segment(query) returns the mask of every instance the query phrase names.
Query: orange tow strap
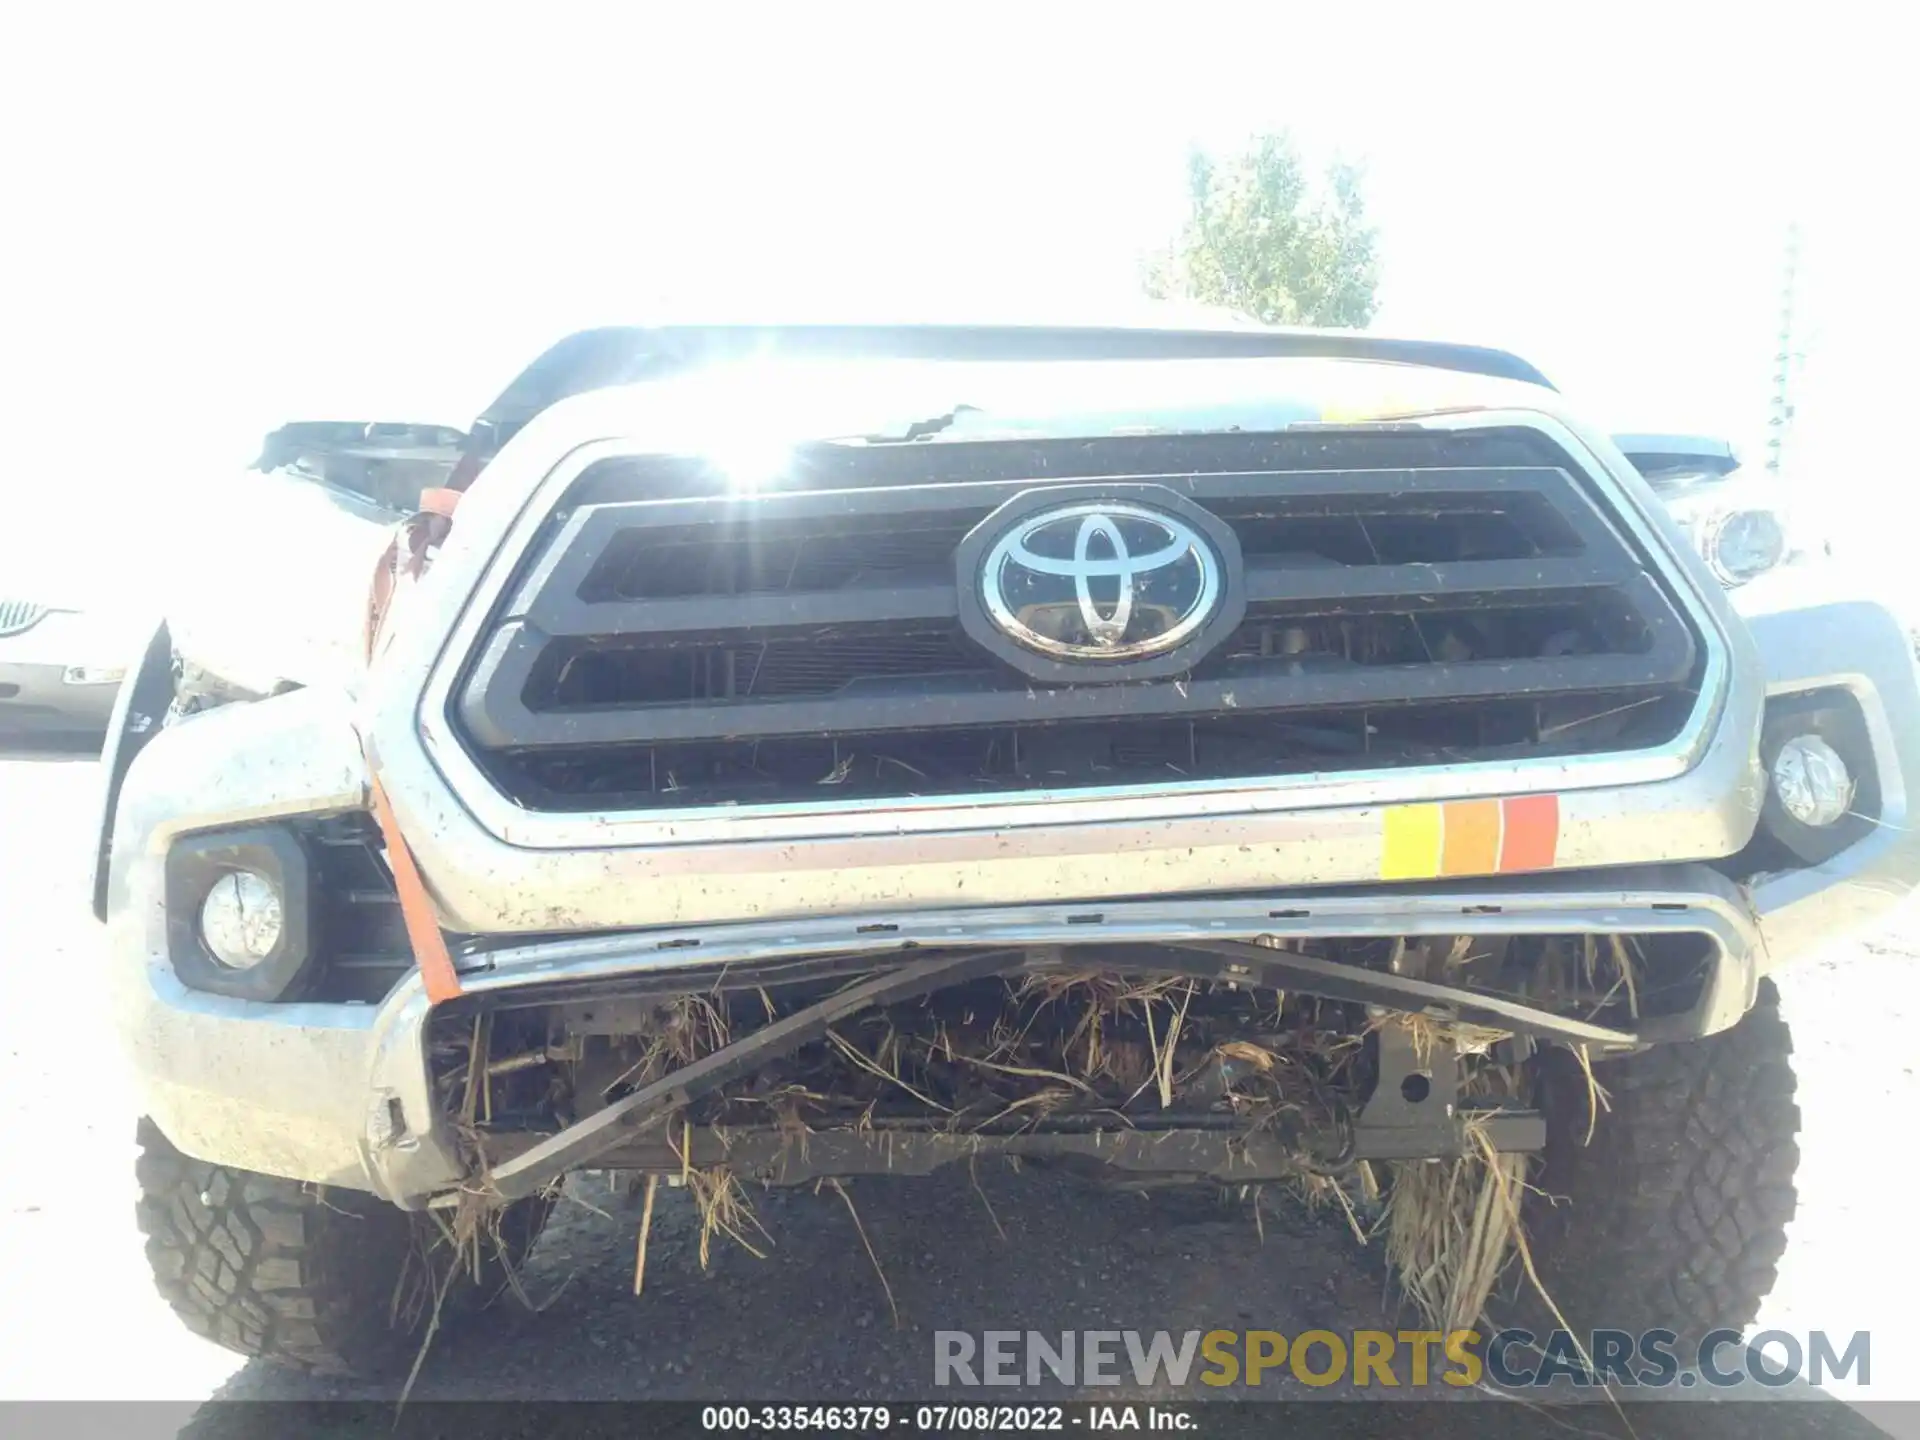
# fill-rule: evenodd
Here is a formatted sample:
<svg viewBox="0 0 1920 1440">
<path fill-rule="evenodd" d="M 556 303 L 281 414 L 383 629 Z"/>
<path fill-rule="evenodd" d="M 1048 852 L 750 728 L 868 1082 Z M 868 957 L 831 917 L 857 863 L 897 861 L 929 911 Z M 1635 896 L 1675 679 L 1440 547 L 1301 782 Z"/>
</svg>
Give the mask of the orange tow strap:
<svg viewBox="0 0 1920 1440">
<path fill-rule="evenodd" d="M 372 747 L 362 742 L 373 816 L 382 835 L 408 939 L 430 1003 L 437 1004 L 458 997 L 463 991 L 432 901 L 382 785 Z M 379 560 L 369 597 L 366 639 L 369 664 L 374 658 L 402 578 L 417 579 L 426 569 L 431 548 L 445 538 L 461 494 L 456 490 L 443 489 L 423 492 L 420 512 L 397 525 L 392 542 Z"/>
<path fill-rule="evenodd" d="M 388 797 L 370 763 L 368 781 L 374 817 L 383 837 L 405 928 L 430 1003 L 437 1004 L 458 997 L 463 991 L 438 920 L 437 912 L 393 813 Z"/>
<path fill-rule="evenodd" d="M 395 526 L 390 542 L 377 563 L 367 605 L 365 644 L 369 662 L 374 658 L 389 612 L 403 579 L 418 579 L 428 566 L 431 549 L 444 541 L 463 492 L 445 487 L 422 491 L 419 510 Z"/>
</svg>

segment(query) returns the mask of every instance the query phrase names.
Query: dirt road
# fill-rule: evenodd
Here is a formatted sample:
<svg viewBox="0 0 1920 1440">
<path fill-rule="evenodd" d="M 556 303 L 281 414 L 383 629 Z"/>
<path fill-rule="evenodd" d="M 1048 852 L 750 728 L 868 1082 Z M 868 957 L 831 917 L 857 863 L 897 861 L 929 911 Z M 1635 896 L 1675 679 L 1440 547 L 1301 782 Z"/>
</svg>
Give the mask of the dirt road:
<svg viewBox="0 0 1920 1440">
<path fill-rule="evenodd" d="M 937 1182 L 872 1182 L 850 1187 L 878 1272 L 845 1205 L 834 1194 L 755 1196 L 770 1242 L 761 1261 L 720 1240 L 703 1274 L 691 1208 L 678 1191 L 663 1191 L 643 1298 L 630 1295 L 637 1210 L 591 1178 L 579 1182 L 528 1267 L 538 1315 L 511 1304 L 435 1349 L 414 1393 L 421 1398 L 916 1397 L 930 1392 L 934 1329 L 1391 1328 L 1397 1317 L 1374 1249 L 1360 1250 L 1339 1220 L 1268 1207 L 1263 1241 L 1245 1210 L 1192 1194 L 1141 1198 L 1100 1193 L 1041 1175 L 981 1167 L 977 1188 L 963 1172 Z M 365 1393 L 244 1363 L 183 1331 L 151 1290 L 131 1213 L 132 1107 L 117 1057 L 105 1042 L 101 936 L 85 909 L 82 882 L 95 779 L 91 764 L 0 762 L 0 952 L 9 998 L 0 1012 L 0 1100 L 9 1157 L 0 1174 L 0 1398 L 343 1398 Z M 1804 1118 L 1801 1210 L 1785 1269 L 1762 1326 L 1873 1332 L 1873 1398 L 1920 1398 L 1907 1199 L 1886 1151 L 1920 1104 L 1913 976 L 1920 972 L 1920 925 L 1885 940 L 1842 948 L 1788 979 L 1784 988 L 1796 1032 Z M 1819 1433 L 1874 1434 L 1852 1410 L 1818 1406 Z M 1535 1434 L 1520 1406 L 1505 1405 L 1494 1427 Z"/>
</svg>

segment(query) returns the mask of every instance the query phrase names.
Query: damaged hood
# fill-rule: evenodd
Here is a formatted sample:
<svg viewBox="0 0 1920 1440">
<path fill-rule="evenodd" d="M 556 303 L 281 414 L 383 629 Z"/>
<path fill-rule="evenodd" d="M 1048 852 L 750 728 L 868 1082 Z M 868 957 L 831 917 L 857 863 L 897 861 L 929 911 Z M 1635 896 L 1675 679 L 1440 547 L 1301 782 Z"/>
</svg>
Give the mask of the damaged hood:
<svg viewBox="0 0 1920 1440">
<path fill-rule="evenodd" d="M 643 325 L 598 323 L 570 328 L 539 322 L 504 323 L 491 316 L 468 332 L 437 331 L 413 344 L 398 336 L 337 371 L 289 378 L 261 434 L 291 422 L 360 422 L 492 431 L 501 439 L 549 406 L 573 395 L 719 364 L 807 359 L 851 361 L 1039 362 L 1315 356 L 1385 361 L 1549 384 L 1536 368 L 1503 351 L 1476 346 L 1383 337 L 1356 332 L 1271 328 L 1217 308 L 1182 302 L 1143 300 L 1093 313 L 1078 312 L 1004 319 L 937 320 L 731 321 L 708 314 L 697 324 L 654 315 Z"/>
<path fill-rule="evenodd" d="M 1462 411 L 1538 406 L 1542 387 L 1524 380 L 1371 359 L 1327 358 L 1076 359 L 1037 361 L 870 360 L 775 357 L 715 362 L 662 378 L 572 399 L 583 432 L 640 434 L 651 452 L 706 457 L 744 481 L 771 483 L 791 455 L 811 445 L 953 444 L 992 441 L 1282 431 L 1299 426 L 1389 422 Z"/>
</svg>

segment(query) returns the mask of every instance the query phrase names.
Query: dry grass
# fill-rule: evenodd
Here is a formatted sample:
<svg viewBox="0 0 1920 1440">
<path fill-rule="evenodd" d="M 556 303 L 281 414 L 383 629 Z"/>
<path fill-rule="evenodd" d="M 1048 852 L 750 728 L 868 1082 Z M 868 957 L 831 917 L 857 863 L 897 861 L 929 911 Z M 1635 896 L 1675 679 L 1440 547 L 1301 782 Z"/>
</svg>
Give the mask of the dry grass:
<svg viewBox="0 0 1920 1440">
<path fill-rule="evenodd" d="M 1113 1019 L 1136 1010 L 1151 1024 L 1152 1007 L 1182 988 L 1190 999 L 1193 982 L 1178 977 L 1134 978 L 1110 972 L 1088 971 L 1084 972 L 1044 972 L 1027 977 L 1013 994 L 1016 1000 L 1037 999 L 1042 1007 L 1057 1006 L 1079 1011 L 1078 1020 L 1060 1049 L 1061 1067 L 1087 1079 L 1106 1077 L 1136 1092 L 1155 1080 L 1158 1044 L 1151 1064 L 1133 1044 L 1110 1045 L 1106 1034 Z"/>
<path fill-rule="evenodd" d="M 1484 1123 L 1472 1112 L 1464 1113 L 1462 1153 L 1447 1159 L 1391 1162 L 1382 1219 L 1387 1255 L 1403 1293 L 1433 1328 L 1448 1331 L 1471 1328 L 1484 1319 L 1491 1296 L 1512 1276 L 1515 1266 L 1558 1320 L 1559 1308 L 1535 1268 L 1523 1220 L 1531 1155 L 1496 1152 Z M 1462 1077 L 1461 1097 L 1526 1101 L 1531 1087 L 1525 1067 L 1482 1062 L 1471 1067 Z M 1578 1053 L 1589 1085 L 1590 1129 L 1606 1099 L 1582 1051 Z M 1371 1180 L 1371 1169 L 1362 1166 L 1363 1180 Z"/>
<path fill-rule="evenodd" d="M 1338 1209 L 1358 1243 L 1364 1246 L 1368 1243 L 1368 1233 L 1361 1223 L 1359 1214 L 1345 1177 L 1304 1171 L 1291 1184 L 1292 1191 L 1311 1215 L 1329 1208 Z M 1259 1218 L 1259 1198 L 1256 1194 L 1255 1201 L 1256 1223 Z"/>
<path fill-rule="evenodd" d="M 1473 1023 L 1441 1019 L 1422 1014 L 1396 1012 L 1370 1022 L 1369 1032 L 1390 1025 L 1406 1031 L 1418 1065 L 1428 1066 L 1437 1050 L 1451 1049 L 1461 1056 L 1483 1054 L 1500 1041 L 1510 1038 L 1512 1032 Z"/>
<path fill-rule="evenodd" d="M 657 1006 L 638 1059 L 613 1084 L 642 1087 L 727 1045 L 731 1037 L 726 1012 L 706 994 L 689 994 L 672 997 Z"/>
<path fill-rule="evenodd" d="M 1489 1299 L 1516 1264 L 1556 1318 L 1559 1310 L 1535 1269 L 1523 1222 L 1529 1156 L 1496 1153 L 1484 1126 L 1469 1113 L 1465 1116 L 1462 1153 L 1448 1160 L 1393 1163 L 1383 1219 L 1388 1254 L 1405 1295 L 1437 1329 L 1469 1328 L 1483 1319 Z M 1646 958 L 1636 940 L 1617 936 L 1584 936 L 1551 945 L 1534 980 L 1547 992 L 1597 994 L 1591 1015 L 1619 1002 L 1637 1019 Z M 1520 1064 L 1498 1064 L 1484 1056 L 1503 1034 L 1477 1026 L 1442 1025 L 1424 1017 L 1407 1015 L 1387 1019 L 1407 1029 L 1422 1064 L 1443 1041 L 1451 1041 L 1462 1058 L 1461 1097 L 1529 1100 L 1529 1072 Z M 1609 1099 L 1596 1080 L 1585 1047 L 1574 1049 L 1588 1088 L 1588 1140 Z M 1457 940 L 1443 963 L 1448 967 L 1468 958 L 1466 947 Z"/>
<path fill-rule="evenodd" d="M 1511 1263 L 1520 1242 L 1520 1206 L 1507 1200 L 1524 1192 L 1528 1156 L 1495 1152 L 1473 1112 L 1464 1112 L 1462 1153 L 1447 1159 L 1391 1162 L 1383 1219 L 1387 1255 L 1405 1295 L 1434 1327 L 1446 1331 L 1472 1327 L 1483 1315 L 1488 1301 Z M 1479 1061 L 1462 1067 L 1461 1099 L 1523 1098 L 1527 1083 L 1523 1067 Z M 1415 1047 L 1421 1043 L 1415 1017 L 1390 1017 L 1415 1032 Z"/>
<path fill-rule="evenodd" d="M 702 1271 L 709 1267 L 712 1241 L 718 1235 L 724 1235 L 757 1259 L 766 1259 L 766 1252 L 750 1237 L 757 1236 L 766 1246 L 772 1246 L 772 1238 L 758 1220 L 742 1185 L 732 1171 L 724 1167 L 690 1168 L 683 1169 L 684 1183 L 700 1216 L 701 1223 L 698 1252 Z"/>
<path fill-rule="evenodd" d="M 1558 938 L 1545 949 L 1532 981 L 1534 993 L 1545 995 L 1585 995 L 1593 998 L 1586 1015 L 1589 1020 L 1616 1003 L 1623 1003 L 1631 1019 L 1640 1018 L 1640 993 L 1648 962 L 1637 938 L 1614 935 L 1586 936 Z"/>
<path fill-rule="evenodd" d="M 859 1237 L 885 1293 L 895 1329 L 901 1329 L 901 1318 L 893 1292 L 859 1215 L 851 1196 L 838 1179 L 830 1179 L 824 1183 L 841 1197 L 852 1219 Z"/>
<path fill-rule="evenodd" d="M 1525 1070 L 1491 1058 L 1506 1030 L 1400 1012 L 1369 1021 L 1350 1007 L 1179 976 L 1045 971 L 943 1007 L 930 1001 L 865 1013 L 831 1030 L 810 1058 L 792 1057 L 762 1083 L 714 1097 L 676 1118 L 680 1179 L 700 1214 L 699 1264 L 709 1267 L 714 1239 L 725 1237 L 761 1259 L 771 1243 L 738 1177 L 727 1167 L 692 1165 L 691 1127 L 769 1116 L 803 1148 L 815 1129 L 869 1129 L 876 1115 L 915 1111 L 958 1132 L 1036 1125 L 1054 1114 L 1109 1115 L 1123 1125 L 1136 1101 L 1164 1111 L 1186 1103 L 1234 1113 L 1246 1130 L 1310 1136 L 1351 1121 L 1355 1068 L 1368 1032 L 1390 1024 L 1404 1031 L 1422 1067 L 1456 1057 L 1463 1098 L 1524 1098 Z M 1440 1330 L 1469 1328 L 1481 1320 L 1490 1297 L 1517 1268 L 1533 1271 L 1521 1224 L 1528 1158 L 1497 1154 L 1469 1111 L 1459 1156 L 1372 1166 L 1301 1153 L 1301 1174 L 1285 1184 L 1311 1209 L 1335 1208 L 1360 1242 L 1380 1236 L 1407 1298 Z M 726 1045 L 733 1037 L 728 1004 L 721 995 L 690 994 L 661 1002 L 627 1054 L 619 1084 L 645 1085 Z M 1642 959 L 1632 941 L 1602 936 L 1551 943 L 1536 976 L 1544 986 L 1639 1012 Z M 447 1043 L 447 1073 L 469 1078 L 442 1084 L 448 1110 L 475 1150 L 495 1099 L 484 1082 L 491 1034 L 481 1019 Z M 460 1205 L 445 1215 L 448 1272 L 479 1274 L 489 1241 L 498 1245 L 498 1211 L 482 1160 Z M 1390 959 L 1399 972 L 1451 980 L 1483 960 L 1468 937 L 1397 944 Z M 635 1291 L 643 1284 L 652 1208 L 648 1203 L 636 1245 Z M 1582 1053 L 1594 1120 L 1608 1103 Z M 836 1184 L 876 1267 L 880 1267 L 849 1195 Z M 436 1309 L 446 1281 L 438 1275 L 426 1291 Z M 762 990 L 756 1009 L 775 1019 L 774 1000 Z M 1256 1226 L 1262 1229 L 1259 1187 L 1252 1187 Z"/>
<path fill-rule="evenodd" d="M 646 1258 L 659 1179 L 658 1173 L 646 1175 L 642 1217 L 636 1245 L 636 1259 L 633 1286 L 633 1295 L 637 1296 L 643 1293 Z"/>
<path fill-rule="evenodd" d="M 1448 1161 L 1394 1162 L 1385 1222 L 1387 1254 L 1405 1294 L 1436 1329 L 1447 1331 L 1469 1328 L 1479 1319 L 1512 1258 L 1518 1229 L 1518 1210 L 1502 1203 L 1503 1196 L 1524 1186 L 1526 1156 L 1495 1154 L 1476 1143 L 1464 1154 Z"/>
</svg>

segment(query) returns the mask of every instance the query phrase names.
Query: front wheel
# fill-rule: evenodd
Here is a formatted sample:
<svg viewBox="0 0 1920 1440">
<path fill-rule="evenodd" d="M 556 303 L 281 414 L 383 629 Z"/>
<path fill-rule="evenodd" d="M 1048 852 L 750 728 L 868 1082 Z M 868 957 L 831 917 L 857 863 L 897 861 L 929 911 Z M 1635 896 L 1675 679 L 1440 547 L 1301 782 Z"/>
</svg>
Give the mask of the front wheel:
<svg viewBox="0 0 1920 1440">
<path fill-rule="evenodd" d="M 138 1218 L 157 1288 L 189 1329 L 231 1350 L 321 1375 L 378 1375 L 411 1365 L 439 1294 L 444 1293 L 444 1311 L 475 1308 L 493 1295 L 530 1248 L 547 1214 L 544 1200 L 522 1201 L 504 1211 L 477 1280 L 468 1269 L 445 1284 L 453 1253 L 432 1216 L 405 1212 L 364 1193 L 311 1186 L 195 1161 L 178 1151 L 149 1119 L 138 1126 Z"/>
<path fill-rule="evenodd" d="M 1714 1329 L 1744 1330 L 1772 1288 L 1795 1210 L 1798 1118 L 1790 1032 L 1773 985 L 1763 980 L 1755 1006 L 1736 1026 L 1698 1041 L 1670 1044 L 1594 1068 L 1608 1103 L 1594 1115 L 1586 1076 L 1573 1056 L 1559 1049 L 1541 1056 L 1534 1094 L 1549 1126 L 1546 1150 L 1524 1208 L 1529 1243 L 1545 1289 L 1578 1337 L 1598 1328 L 1675 1331 L 1683 1359 L 1691 1357 L 1703 1336 Z M 1558 1324 L 1536 1296 L 1525 1296 L 1522 1307 L 1536 1323 Z"/>
</svg>

